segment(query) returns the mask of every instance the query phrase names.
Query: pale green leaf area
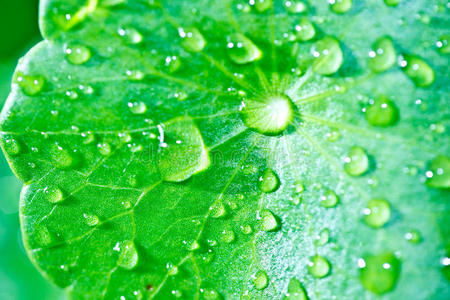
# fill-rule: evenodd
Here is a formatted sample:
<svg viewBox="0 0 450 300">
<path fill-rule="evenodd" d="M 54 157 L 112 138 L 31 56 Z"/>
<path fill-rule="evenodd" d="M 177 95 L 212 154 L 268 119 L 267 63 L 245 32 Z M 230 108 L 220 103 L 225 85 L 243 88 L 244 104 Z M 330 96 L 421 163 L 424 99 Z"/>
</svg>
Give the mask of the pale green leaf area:
<svg viewBox="0 0 450 300">
<path fill-rule="evenodd" d="M 449 104 L 448 42 L 449 14 L 447 1 L 302 1 L 110 0 L 47 0 L 40 3 L 40 27 L 45 40 L 34 47 L 18 64 L 11 94 L 1 114 L 2 147 L 15 174 L 25 183 L 21 196 L 20 213 L 25 247 L 32 261 L 47 278 L 66 290 L 72 299 L 354 299 L 446 299 L 450 298 L 449 276 Z"/>
</svg>

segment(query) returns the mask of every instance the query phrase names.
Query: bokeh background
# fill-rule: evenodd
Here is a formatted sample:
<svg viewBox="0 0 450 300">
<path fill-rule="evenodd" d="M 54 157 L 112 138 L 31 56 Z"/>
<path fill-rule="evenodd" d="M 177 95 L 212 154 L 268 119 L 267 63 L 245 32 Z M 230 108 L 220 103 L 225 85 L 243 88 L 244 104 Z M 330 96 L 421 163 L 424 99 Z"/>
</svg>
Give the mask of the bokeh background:
<svg viewBox="0 0 450 300">
<path fill-rule="evenodd" d="M 18 212 L 19 196 L 21 184 L 11 172 L 3 155 L 0 150 L 0 285 L 0 300 L 41 300 L 64 299 L 63 292 L 45 280 L 35 268 L 28 258 L 23 247 L 20 229 Z M 41 39 L 38 28 L 38 0 L 0 0 L 0 107 L 4 103 L 9 93 L 12 75 L 18 60 L 32 46 Z"/>
</svg>

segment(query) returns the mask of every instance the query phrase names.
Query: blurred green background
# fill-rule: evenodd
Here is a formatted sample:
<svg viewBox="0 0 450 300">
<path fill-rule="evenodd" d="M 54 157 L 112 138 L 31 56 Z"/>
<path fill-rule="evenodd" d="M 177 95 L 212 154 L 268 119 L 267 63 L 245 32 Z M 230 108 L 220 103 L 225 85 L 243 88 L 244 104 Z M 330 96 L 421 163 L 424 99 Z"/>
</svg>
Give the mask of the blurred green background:
<svg viewBox="0 0 450 300">
<path fill-rule="evenodd" d="M 19 299 L 34 300 L 64 299 L 62 291 L 49 283 L 43 278 L 30 262 L 23 248 L 19 224 L 18 205 L 21 184 L 14 176 L 10 170 L 4 156 L 0 153 L 0 300 L 7 300 Z M 9 93 L 12 74 L 19 58 L 32 46 L 41 39 L 39 34 L 37 17 L 38 9 L 38 0 L 1 0 L 0 11 L 0 103 L 2 107 Z"/>
</svg>

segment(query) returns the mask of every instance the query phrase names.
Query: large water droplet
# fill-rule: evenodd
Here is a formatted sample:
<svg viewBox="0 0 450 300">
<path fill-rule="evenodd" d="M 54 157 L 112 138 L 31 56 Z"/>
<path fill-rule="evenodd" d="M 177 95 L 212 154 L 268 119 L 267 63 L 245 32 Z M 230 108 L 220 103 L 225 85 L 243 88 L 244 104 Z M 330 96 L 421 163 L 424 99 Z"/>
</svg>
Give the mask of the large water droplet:
<svg viewBox="0 0 450 300">
<path fill-rule="evenodd" d="M 352 5 L 352 0 L 328 0 L 330 5 L 331 10 L 336 13 L 341 14 L 346 12 L 351 9 Z"/>
<path fill-rule="evenodd" d="M 308 297 L 306 292 L 302 284 L 297 279 L 293 278 L 290 279 L 288 286 L 288 290 L 284 298 L 284 300 L 308 300 Z"/>
<path fill-rule="evenodd" d="M 133 28 L 121 28 L 123 27 L 119 28 L 117 32 L 127 44 L 138 44 L 142 42 L 143 41 L 143 37 L 141 33 L 137 30 Z"/>
<path fill-rule="evenodd" d="M 344 170 L 345 168 L 346 173 L 352 176 L 358 176 L 362 175 L 368 171 L 369 165 L 369 159 L 364 149 L 358 146 L 353 146 L 349 151 L 348 155 L 345 159 Z"/>
<path fill-rule="evenodd" d="M 428 169 L 425 174 L 427 178 L 426 183 L 427 186 L 435 188 L 446 189 L 450 188 L 450 158 L 446 156 L 439 155 L 429 163 Z"/>
<path fill-rule="evenodd" d="M 339 198 L 334 191 L 333 191 L 329 189 L 321 196 L 320 201 L 320 205 L 324 207 L 329 208 L 335 207 L 338 203 L 339 202 Z"/>
<path fill-rule="evenodd" d="M 67 59 L 70 63 L 77 65 L 83 64 L 87 62 L 91 57 L 91 52 L 89 48 L 83 45 L 76 44 L 74 45 L 67 45 L 64 51 Z"/>
<path fill-rule="evenodd" d="M 194 27 L 188 28 L 183 28 L 179 27 L 178 30 L 179 35 L 182 39 L 181 44 L 187 51 L 194 52 L 199 52 L 203 50 L 206 45 L 206 42 L 203 36 L 198 29 Z"/>
<path fill-rule="evenodd" d="M 421 87 L 425 87 L 430 85 L 434 82 L 435 78 L 435 72 L 424 60 L 417 56 L 411 55 L 407 55 L 400 61 L 400 65 L 406 75 L 413 81 L 415 85 Z"/>
<path fill-rule="evenodd" d="M 368 202 L 367 207 L 363 210 L 364 216 L 364 220 L 366 224 L 372 227 L 377 228 L 381 227 L 389 221 L 391 215 L 391 211 L 390 204 L 386 200 L 382 199 L 373 199 Z"/>
<path fill-rule="evenodd" d="M 262 57 L 262 53 L 260 49 L 249 39 L 243 35 L 238 33 L 234 33 L 227 37 L 227 49 L 230 59 L 234 62 L 238 64 L 245 64 L 253 62 L 260 59 Z"/>
<path fill-rule="evenodd" d="M 128 103 L 128 106 L 131 112 L 131 113 L 136 114 L 144 114 L 147 110 L 147 106 L 144 102 L 138 101 L 132 101 Z"/>
<path fill-rule="evenodd" d="M 43 192 L 46 200 L 52 203 L 58 203 L 63 201 L 64 199 L 62 191 L 58 188 L 53 186 L 48 186 L 44 188 Z"/>
<path fill-rule="evenodd" d="M 404 238 L 408 241 L 414 244 L 420 243 L 422 239 L 420 232 L 418 230 L 412 229 L 413 230 L 409 230 L 406 234 L 405 232 Z"/>
<path fill-rule="evenodd" d="M 385 97 L 380 97 L 374 101 L 371 105 L 367 107 L 365 113 L 366 119 L 370 125 L 374 126 L 383 127 L 394 125 L 397 121 L 399 117 L 399 112 L 397 107 L 394 102 Z"/>
<path fill-rule="evenodd" d="M 245 102 L 245 106 L 243 107 L 242 116 L 244 122 L 247 127 L 254 129 L 263 134 L 272 136 L 281 134 L 293 122 L 295 107 L 292 101 L 288 96 L 282 95 L 274 95 L 272 96 L 264 96 L 263 99 L 250 99 Z"/>
<path fill-rule="evenodd" d="M 266 169 L 263 173 L 259 178 L 259 187 L 262 192 L 266 193 L 270 193 L 274 192 L 278 189 L 280 185 L 280 181 L 278 175 L 271 169 Z"/>
<path fill-rule="evenodd" d="M 390 68 L 395 64 L 396 60 L 396 52 L 392 41 L 390 37 L 385 36 L 376 40 L 372 46 L 372 48 L 369 53 L 369 59 L 368 64 L 371 69 L 375 72 L 382 72 Z"/>
<path fill-rule="evenodd" d="M 221 202 L 216 202 L 210 209 L 210 213 L 211 217 L 216 218 L 224 217 L 226 214 L 226 209 L 223 203 Z"/>
<path fill-rule="evenodd" d="M 119 256 L 118 263 L 119 266 L 126 269 L 132 269 L 137 265 L 138 261 L 138 253 L 135 245 L 133 241 L 127 241 L 122 243 Z"/>
<path fill-rule="evenodd" d="M 400 273 L 400 263 L 399 259 L 395 257 L 393 253 L 387 252 L 377 255 L 371 255 L 359 260 L 358 264 L 360 268 L 360 276 L 362 284 L 366 289 L 376 294 L 382 294 L 391 291 L 395 286 Z"/>
<path fill-rule="evenodd" d="M 54 144 L 49 147 L 49 152 L 52 163 L 55 167 L 62 169 L 66 169 L 70 168 L 75 164 L 75 160 L 71 153 L 68 150 L 57 144 Z"/>
<path fill-rule="evenodd" d="M 268 277 L 265 271 L 261 270 L 257 271 L 252 277 L 252 281 L 254 285 L 257 290 L 262 290 L 266 288 L 268 286 L 269 282 Z"/>
<path fill-rule="evenodd" d="M 310 40 L 315 37 L 316 31 L 314 25 L 306 18 L 302 18 L 299 23 L 295 25 L 296 36 L 298 40 L 302 41 L 306 41 Z"/>
<path fill-rule="evenodd" d="M 311 257 L 307 267 L 309 273 L 313 276 L 317 278 L 322 278 L 327 276 L 330 272 L 331 267 L 330 264 L 327 259 L 321 256 L 317 255 Z"/>
<path fill-rule="evenodd" d="M 319 74 L 324 75 L 329 75 L 333 74 L 337 72 L 341 66 L 343 62 L 343 53 L 340 46 L 339 42 L 333 37 L 327 36 L 320 40 L 314 45 L 312 49 L 312 53 L 314 57 L 313 66 L 314 71 Z"/>
<path fill-rule="evenodd" d="M 276 231 L 280 229 L 281 225 L 279 220 L 271 211 L 267 210 L 261 210 L 259 214 L 261 230 L 268 232 L 272 231 Z"/>
<path fill-rule="evenodd" d="M 26 75 L 21 72 L 17 72 L 19 73 L 16 73 L 14 82 L 18 84 L 26 95 L 32 96 L 37 94 L 43 90 L 46 81 L 44 77 L 40 75 Z"/>
</svg>

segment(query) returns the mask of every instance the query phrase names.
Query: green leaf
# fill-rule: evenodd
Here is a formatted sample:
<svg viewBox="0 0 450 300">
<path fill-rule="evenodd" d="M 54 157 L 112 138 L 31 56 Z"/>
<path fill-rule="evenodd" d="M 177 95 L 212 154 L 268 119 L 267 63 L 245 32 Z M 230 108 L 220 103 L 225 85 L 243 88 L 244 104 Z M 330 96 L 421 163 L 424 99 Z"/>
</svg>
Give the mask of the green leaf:
<svg viewBox="0 0 450 300">
<path fill-rule="evenodd" d="M 240 1 L 48 0 L 41 3 L 41 30 L 45 39 L 31 50 L 17 68 L 11 93 L 1 115 L 2 147 L 15 174 L 24 182 L 20 210 L 24 242 L 30 258 L 49 279 L 67 290 L 73 299 L 173 299 L 333 299 L 445 299 L 449 297 L 449 204 L 448 165 L 449 89 L 448 56 L 442 48 L 449 26 L 446 1 L 403 1 L 393 6 L 393 1 L 335 1 Z M 300 34 L 304 26 L 309 32 Z"/>
</svg>

